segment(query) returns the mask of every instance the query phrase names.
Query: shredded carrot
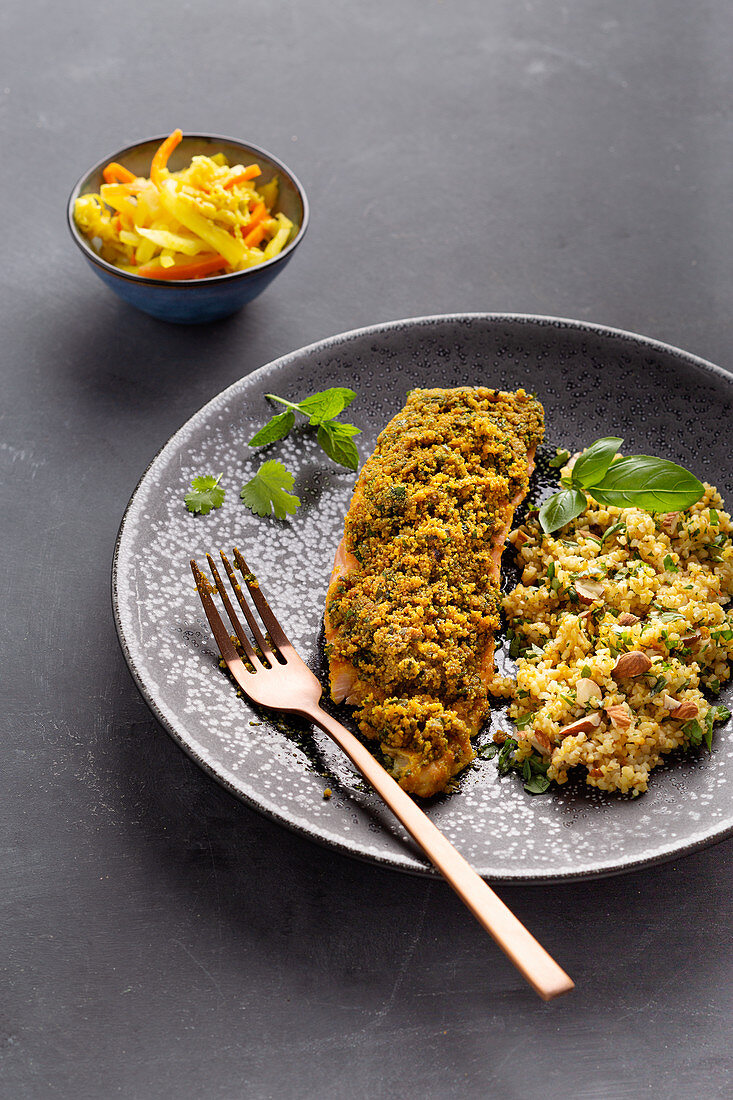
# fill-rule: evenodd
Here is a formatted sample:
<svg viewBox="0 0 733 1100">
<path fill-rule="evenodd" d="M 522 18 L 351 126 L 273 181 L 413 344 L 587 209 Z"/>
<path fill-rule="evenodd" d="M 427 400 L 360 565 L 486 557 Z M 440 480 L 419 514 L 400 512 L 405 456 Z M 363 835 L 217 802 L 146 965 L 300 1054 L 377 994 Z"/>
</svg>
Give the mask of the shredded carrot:
<svg viewBox="0 0 733 1100">
<path fill-rule="evenodd" d="M 257 177 L 261 174 L 261 170 L 257 164 L 251 164 L 241 172 L 231 178 L 223 185 L 225 189 L 229 189 L 238 184 Z"/>
<path fill-rule="evenodd" d="M 136 181 L 136 176 L 130 171 L 122 165 L 116 162 L 110 162 L 103 170 L 103 177 L 106 183 L 115 183 L 128 184 Z"/>
<path fill-rule="evenodd" d="M 266 233 L 266 226 L 261 220 L 243 239 L 243 244 L 249 248 L 256 247 L 262 240 Z"/>
<path fill-rule="evenodd" d="M 273 221 L 264 202 L 258 202 L 252 210 L 250 220 L 245 227 L 246 233 L 243 239 L 243 243 L 248 247 L 253 247 L 259 244 L 265 235 L 268 227 Z"/>
<path fill-rule="evenodd" d="M 203 258 L 165 268 L 154 262 L 142 265 L 133 273 L 149 278 L 168 280 L 182 280 L 193 279 L 206 276 L 229 266 L 228 261 L 220 255 L 209 255 Z"/>
<path fill-rule="evenodd" d="M 152 158 L 150 177 L 157 188 L 160 188 L 163 178 L 163 171 L 166 167 L 169 157 L 181 141 L 183 136 L 181 129 L 176 129 L 165 139 Z"/>
</svg>

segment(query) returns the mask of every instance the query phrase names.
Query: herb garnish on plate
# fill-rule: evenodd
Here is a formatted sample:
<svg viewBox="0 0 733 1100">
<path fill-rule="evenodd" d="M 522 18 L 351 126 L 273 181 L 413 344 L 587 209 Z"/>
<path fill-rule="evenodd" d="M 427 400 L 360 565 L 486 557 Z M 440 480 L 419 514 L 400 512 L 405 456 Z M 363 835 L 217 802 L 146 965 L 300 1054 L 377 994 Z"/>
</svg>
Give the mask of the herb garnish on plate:
<svg viewBox="0 0 733 1100">
<path fill-rule="evenodd" d="M 586 491 L 600 504 L 621 508 L 636 507 L 649 512 L 666 512 L 682 510 L 697 502 L 704 494 L 704 486 L 693 474 L 671 461 L 646 455 L 634 455 L 618 458 L 617 453 L 624 440 L 617 437 L 602 437 L 581 453 L 567 476 L 561 478 L 561 489 L 545 501 L 539 512 L 540 523 L 545 533 L 550 534 L 579 516 L 587 506 Z M 560 465 L 568 460 L 567 452 L 560 452 L 552 463 Z"/>
</svg>

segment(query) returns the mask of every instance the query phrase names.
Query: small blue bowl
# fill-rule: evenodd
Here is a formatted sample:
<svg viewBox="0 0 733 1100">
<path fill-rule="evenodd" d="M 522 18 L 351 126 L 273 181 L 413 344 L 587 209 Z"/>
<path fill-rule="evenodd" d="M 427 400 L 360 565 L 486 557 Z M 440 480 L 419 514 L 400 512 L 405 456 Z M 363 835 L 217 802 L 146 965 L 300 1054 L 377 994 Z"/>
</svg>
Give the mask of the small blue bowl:
<svg viewBox="0 0 733 1100">
<path fill-rule="evenodd" d="M 103 180 L 102 169 L 112 161 L 119 162 L 138 175 L 148 177 L 153 154 L 167 135 L 151 138 L 126 147 L 105 157 L 83 175 L 72 190 L 67 209 L 68 224 L 73 238 L 91 267 L 107 286 L 128 303 L 161 320 L 183 324 L 199 324 L 221 319 L 235 313 L 262 292 L 285 267 L 305 234 L 309 218 L 309 206 L 304 189 L 292 172 L 276 157 L 255 145 L 246 144 L 224 136 L 186 134 L 168 162 L 172 172 L 187 166 L 194 155 L 224 154 L 231 165 L 257 162 L 263 171 L 256 184 L 264 184 L 277 174 L 279 181 L 278 209 L 297 226 L 297 234 L 278 255 L 258 265 L 241 271 L 193 280 L 162 281 L 143 277 L 120 270 L 99 256 L 91 243 L 79 231 L 74 220 L 74 203 L 81 194 L 98 193 Z"/>
</svg>

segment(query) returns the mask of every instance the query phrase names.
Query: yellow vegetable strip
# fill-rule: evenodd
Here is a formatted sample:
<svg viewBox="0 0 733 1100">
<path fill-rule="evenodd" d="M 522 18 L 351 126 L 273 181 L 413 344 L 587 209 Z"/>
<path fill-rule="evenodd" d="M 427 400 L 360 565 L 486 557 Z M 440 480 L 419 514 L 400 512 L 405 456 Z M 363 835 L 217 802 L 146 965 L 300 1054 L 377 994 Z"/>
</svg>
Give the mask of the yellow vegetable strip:
<svg viewBox="0 0 733 1100">
<path fill-rule="evenodd" d="M 136 214 L 136 205 L 131 199 L 130 193 L 123 185 L 111 184 L 109 185 L 102 185 L 100 189 L 100 195 L 103 201 L 117 211 L 126 214 L 132 221 Z"/>
<path fill-rule="evenodd" d="M 135 254 L 135 262 L 139 265 L 147 263 L 152 260 L 158 247 L 154 242 L 146 239 L 137 247 Z"/>
<path fill-rule="evenodd" d="M 277 201 L 279 193 L 279 181 L 277 176 L 274 176 L 269 182 L 259 187 L 259 194 L 270 212 L 275 205 Z"/>
<path fill-rule="evenodd" d="M 283 249 L 289 238 L 292 228 L 293 223 L 282 214 L 278 214 L 277 219 L 281 223 L 281 227 L 267 245 L 264 250 L 264 258 L 269 259 L 276 255 Z"/>
<path fill-rule="evenodd" d="M 211 249 L 225 258 L 233 268 L 241 265 L 246 255 L 241 245 L 229 233 L 215 225 L 193 208 L 192 204 L 176 191 L 174 180 L 168 179 L 163 181 L 160 191 L 161 203 L 169 213 L 194 234 L 210 245 Z"/>
<path fill-rule="evenodd" d="M 190 256 L 195 255 L 206 250 L 205 242 L 186 237 L 167 229 L 147 228 L 139 225 L 135 227 L 141 236 L 163 249 L 169 249 Z"/>
<path fill-rule="evenodd" d="M 124 229 L 120 229 L 119 234 L 119 238 L 123 243 L 132 247 L 132 248 L 136 248 L 142 243 L 137 233 L 129 231 Z"/>
</svg>

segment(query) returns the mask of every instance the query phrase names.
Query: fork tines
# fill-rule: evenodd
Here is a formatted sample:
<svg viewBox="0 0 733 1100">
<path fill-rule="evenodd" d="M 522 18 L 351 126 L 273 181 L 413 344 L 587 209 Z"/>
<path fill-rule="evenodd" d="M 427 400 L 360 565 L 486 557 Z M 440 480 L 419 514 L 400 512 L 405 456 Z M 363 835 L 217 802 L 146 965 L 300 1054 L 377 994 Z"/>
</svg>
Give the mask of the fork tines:
<svg viewBox="0 0 733 1100">
<path fill-rule="evenodd" d="M 234 607 L 227 588 L 211 555 L 206 555 L 213 580 L 233 629 L 248 659 L 255 668 L 284 662 L 286 658 L 285 649 L 292 649 L 291 645 L 259 587 L 256 577 L 252 573 L 238 548 L 234 548 L 233 552 L 236 568 L 244 581 L 265 630 L 263 631 L 243 592 L 241 583 L 229 559 L 223 551 L 218 551 L 232 590 L 249 627 L 252 637 L 248 635 Z M 227 662 L 238 657 L 235 646 L 212 599 L 212 585 L 193 558 L 190 564 L 202 604 L 223 658 Z"/>
</svg>

